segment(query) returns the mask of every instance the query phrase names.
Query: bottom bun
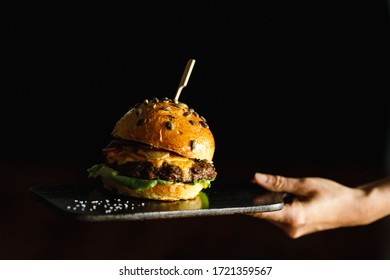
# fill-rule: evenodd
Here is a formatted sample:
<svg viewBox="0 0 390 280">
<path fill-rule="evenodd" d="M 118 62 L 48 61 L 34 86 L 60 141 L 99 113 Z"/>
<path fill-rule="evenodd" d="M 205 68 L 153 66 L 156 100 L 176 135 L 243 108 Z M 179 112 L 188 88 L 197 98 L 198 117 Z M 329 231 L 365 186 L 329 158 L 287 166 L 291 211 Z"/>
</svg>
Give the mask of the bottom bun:
<svg viewBox="0 0 390 280">
<path fill-rule="evenodd" d="M 187 200 L 196 198 L 200 192 L 203 188 L 202 183 L 190 184 L 179 183 L 171 184 L 157 185 L 152 188 L 145 190 L 136 190 L 132 189 L 127 186 L 117 182 L 114 180 L 102 177 L 103 186 L 110 191 L 114 191 L 120 194 L 133 197 L 144 198 L 158 200 L 168 201 Z"/>
</svg>

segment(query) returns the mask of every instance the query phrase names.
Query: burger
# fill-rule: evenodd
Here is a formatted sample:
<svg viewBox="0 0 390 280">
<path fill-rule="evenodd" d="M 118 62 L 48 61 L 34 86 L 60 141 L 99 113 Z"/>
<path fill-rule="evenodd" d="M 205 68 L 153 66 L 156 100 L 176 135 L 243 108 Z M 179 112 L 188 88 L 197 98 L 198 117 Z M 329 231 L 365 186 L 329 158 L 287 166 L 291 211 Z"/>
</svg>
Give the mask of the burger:
<svg viewBox="0 0 390 280">
<path fill-rule="evenodd" d="M 203 189 L 210 187 L 211 183 L 216 177 L 217 173 L 212 161 L 215 149 L 215 141 L 206 119 L 184 103 L 165 98 L 153 98 L 136 104 L 117 121 L 111 134 L 112 138 L 110 142 L 102 151 L 104 158 L 104 163 L 95 165 L 87 170 L 92 178 L 100 177 L 105 188 L 113 192 L 128 196 L 157 200 L 172 201 L 195 199 Z"/>
</svg>

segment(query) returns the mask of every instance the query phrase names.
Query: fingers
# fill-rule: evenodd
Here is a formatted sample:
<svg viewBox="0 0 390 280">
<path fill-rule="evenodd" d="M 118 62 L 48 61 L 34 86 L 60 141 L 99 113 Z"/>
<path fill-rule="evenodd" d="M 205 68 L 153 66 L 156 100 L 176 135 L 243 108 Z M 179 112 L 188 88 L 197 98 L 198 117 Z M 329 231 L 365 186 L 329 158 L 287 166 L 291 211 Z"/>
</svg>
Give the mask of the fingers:
<svg viewBox="0 0 390 280">
<path fill-rule="evenodd" d="M 258 184 L 271 191 L 284 192 L 292 193 L 299 195 L 306 195 L 314 189 L 310 182 L 309 178 L 290 178 L 278 175 L 273 175 L 261 173 L 256 173 L 254 177 L 254 182 Z"/>
<path fill-rule="evenodd" d="M 263 219 L 276 226 L 285 232 L 290 238 L 295 239 L 296 239 L 305 235 L 318 231 L 319 230 L 310 225 L 306 226 L 300 225 L 295 226 L 285 222 L 277 221 L 272 217 L 271 218 L 272 215 L 269 216 L 268 217 L 266 213 L 255 213 L 257 214 L 252 214 L 253 217 Z M 264 214 L 265 216 L 262 215 Z"/>
<path fill-rule="evenodd" d="M 293 210 L 291 205 L 285 205 L 283 209 L 278 211 L 268 212 L 263 212 L 250 214 L 250 216 L 257 218 L 263 219 L 273 224 L 281 229 L 289 236 L 294 239 L 299 237 L 305 234 L 305 226 L 304 228 L 305 223 L 302 219 L 297 216 L 297 209 Z"/>
</svg>

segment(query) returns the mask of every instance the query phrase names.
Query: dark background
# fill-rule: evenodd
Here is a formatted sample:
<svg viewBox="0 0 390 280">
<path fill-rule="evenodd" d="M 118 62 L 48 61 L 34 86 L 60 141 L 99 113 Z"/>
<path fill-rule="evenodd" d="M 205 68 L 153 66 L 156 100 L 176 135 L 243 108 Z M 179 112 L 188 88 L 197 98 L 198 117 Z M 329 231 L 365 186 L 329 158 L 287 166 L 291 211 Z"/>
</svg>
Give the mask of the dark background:
<svg viewBox="0 0 390 280">
<path fill-rule="evenodd" d="M 31 185 L 57 183 L 84 178 L 86 168 L 102 160 L 100 149 L 108 143 L 114 123 L 134 104 L 147 98 L 168 96 L 173 99 L 187 59 L 194 58 L 196 63 L 188 85 L 182 92 L 180 100 L 188 104 L 206 118 L 216 139 L 215 165 L 221 179 L 250 178 L 255 170 L 295 176 L 325 176 L 353 186 L 386 175 L 386 156 L 389 130 L 389 9 L 387 1 L 247 1 L 142 1 L 126 3 L 72 3 L 55 1 L 34 3 L 16 1 L 11 4 L 2 4 L 0 22 L 5 31 L 1 33 L 0 93 L 0 151 L 4 177 L 0 189 L 7 194 L 11 184 L 14 192 L 24 194 Z M 203 227 L 229 227 L 234 222 L 269 237 L 283 238 L 281 233 L 264 223 L 247 217 L 222 217 L 176 221 L 152 222 L 136 225 L 142 235 L 158 228 L 169 237 L 175 226 L 200 234 L 207 240 Z M 65 221 L 56 216 L 49 216 L 50 239 L 71 227 L 81 231 L 69 243 L 98 227 L 100 231 L 108 233 L 107 225 L 91 226 Z M 9 249 L 4 256 L 14 258 L 93 258 L 93 253 L 73 254 L 69 251 L 53 253 L 47 245 L 47 249 L 29 250 L 23 254 Z M 115 253 L 106 248 L 105 253 L 96 258 L 130 258 L 201 257 L 200 251 L 191 253 L 156 249 L 154 254 Z M 222 252 L 208 255 L 217 258 L 265 257 L 238 247 L 226 255 L 221 242 L 231 242 L 232 236 L 211 235 L 209 241 Z M 292 245 L 275 258 L 320 257 L 304 253 L 293 254 L 295 246 L 287 238 L 278 244 Z M 25 197 L 22 201 L 43 215 L 49 210 Z M 27 247 L 38 240 L 14 241 Z M 55 178 L 49 175 L 49 166 L 59 172 Z M 376 257 L 369 254 L 355 255 L 351 257 Z M 127 225 L 115 224 L 117 232 Z M 3 236 L 16 238 L 11 230 Z M 36 223 L 32 213 L 28 226 Z M 343 256 L 329 252 L 328 256 L 335 258 Z M 5 198 L 10 206 L 13 197 Z M 308 237 L 307 247 L 314 241 Z M 4 213 L 12 214 L 8 207 Z"/>
<path fill-rule="evenodd" d="M 1 68 L 1 109 L 2 153 L 13 157 L 33 153 L 40 157 L 53 156 L 88 157 L 96 155 L 107 142 L 114 123 L 132 105 L 147 98 L 167 96 L 173 98 L 186 62 L 190 57 L 197 60 L 189 83 L 181 95 L 181 101 L 189 104 L 207 118 L 217 142 L 216 163 L 220 160 L 303 160 L 377 160 L 383 155 L 382 151 L 385 141 L 389 99 L 388 70 L 389 24 L 388 9 L 386 1 L 358 1 L 354 3 L 293 3 L 277 1 L 209 1 L 199 3 L 194 1 L 132 1 L 132 5 L 108 4 L 69 4 L 55 1 L 41 4 L 18 3 L 9 6 L 3 20 L 8 32 L 2 35 L 3 47 Z"/>
</svg>

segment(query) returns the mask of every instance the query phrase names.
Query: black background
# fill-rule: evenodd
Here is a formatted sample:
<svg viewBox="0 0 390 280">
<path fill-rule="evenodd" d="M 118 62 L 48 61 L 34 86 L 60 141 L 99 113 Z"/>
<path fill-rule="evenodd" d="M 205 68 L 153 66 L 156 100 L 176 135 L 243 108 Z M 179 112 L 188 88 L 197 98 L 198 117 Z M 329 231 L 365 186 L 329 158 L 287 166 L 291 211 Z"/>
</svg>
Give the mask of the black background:
<svg viewBox="0 0 390 280">
<path fill-rule="evenodd" d="M 1 92 L 0 122 L 2 155 L 14 158 L 30 154 L 38 158 L 83 158 L 99 160 L 100 148 L 106 144 L 114 124 L 132 105 L 146 98 L 167 96 L 173 98 L 184 67 L 189 57 L 197 60 L 188 85 L 179 99 L 194 108 L 207 119 L 216 139 L 216 165 L 218 160 L 275 162 L 352 161 L 381 161 L 387 133 L 389 96 L 388 73 L 389 23 L 387 1 L 363 1 L 327 3 L 264 1 L 133 1 L 127 5 L 116 3 L 73 4 L 55 1 L 37 4 L 18 2 L 8 6 L 2 23 L 7 32 L 2 35 Z"/>
<path fill-rule="evenodd" d="M 367 258 L 384 257 L 383 241 L 388 234 L 381 224 L 351 232 L 346 229 L 312 236 L 293 242 L 268 223 L 249 217 L 224 217 L 158 221 L 134 224 L 87 224 L 61 219 L 40 204 L 31 202 L 27 195 L 30 181 L 38 185 L 51 164 L 59 177 L 46 179 L 41 183 L 57 182 L 80 173 L 69 166 L 83 170 L 102 160 L 101 150 L 109 141 L 113 125 L 131 106 L 147 98 L 167 96 L 173 98 L 186 63 L 190 57 L 197 60 L 187 87 L 179 98 L 206 118 L 216 140 L 215 164 L 221 180 L 240 174 L 249 180 L 255 170 L 295 176 L 327 176 L 358 184 L 376 178 L 385 173 L 390 111 L 389 94 L 389 9 L 387 1 L 241 1 L 174 1 L 135 0 L 123 2 L 72 2 L 51 1 L 35 3 L 16 1 L 2 5 L 0 20 L 2 31 L 0 35 L 0 151 L 5 179 L 0 185 L 3 194 L 5 227 L 2 248 L 5 258 L 204 258 L 243 258 Z M 12 192 L 6 196 L 13 184 L 13 191 L 23 195 L 20 199 Z M 150 243 L 135 242 L 141 236 Z M 188 250 L 188 240 L 192 240 L 193 248 Z M 27 212 L 20 204 L 31 205 Z"/>
</svg>

